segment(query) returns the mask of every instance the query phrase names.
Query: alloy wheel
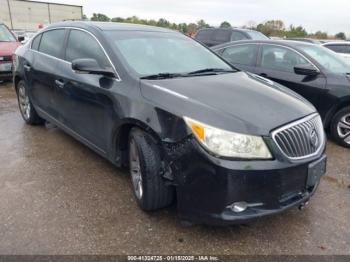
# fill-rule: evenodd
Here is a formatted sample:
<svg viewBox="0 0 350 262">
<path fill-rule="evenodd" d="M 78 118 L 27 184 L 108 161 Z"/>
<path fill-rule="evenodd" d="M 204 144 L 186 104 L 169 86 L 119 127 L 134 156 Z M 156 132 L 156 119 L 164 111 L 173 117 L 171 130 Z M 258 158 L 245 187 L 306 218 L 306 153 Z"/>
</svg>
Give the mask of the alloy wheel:
<svg viewBox="0 0 350 262">
<path fill-rule="evenodd" d="M 347 114 L 341 118 L 337 125 L 337 131 L 339 136 L 346 144 L 350 144 L 350 114 Z"/>
<path fill-rule="evenodd" d="M 31 106 L 30 101 L 25 88 L 24 84 L 20 83 L 18 90 L 18 94 L 19 106 L 22 114 L 26 121 L 27 120 L 31 117 L 30 116 Z"/>
<path fill-rule="evenodd" d="M 129 160 L 130 172 L 133 186 L 136 197 L 140 200 L 142 199 L 143 193 L 142 176 L 140 162 L 139 154 L 134 139 L 131 139 L 130 143 L 129 154 Z"/>
</svg>

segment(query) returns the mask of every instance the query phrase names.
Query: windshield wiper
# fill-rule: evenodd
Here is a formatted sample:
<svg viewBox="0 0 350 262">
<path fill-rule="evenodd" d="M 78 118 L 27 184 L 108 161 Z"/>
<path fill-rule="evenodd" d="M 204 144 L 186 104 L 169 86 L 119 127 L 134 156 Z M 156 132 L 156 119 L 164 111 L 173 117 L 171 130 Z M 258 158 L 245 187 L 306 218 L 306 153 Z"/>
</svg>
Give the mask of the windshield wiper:
<svg viewBox="0 0 350 262">
<path fill-rule="evenodd" d="M 167 79 L 172 78 L 185 76 L 183 74 L 175 73 L 160 73 L 158 74 L 149 75 L 145 76 L 139 78 L 142 79 L 146 79 L 150 80 L 155 79 Z"/>
<path fill-rule="evenodd" d="M 205 68 L 207 69 L 203 69 L 187 73 L 189 75 L 197 75 L 211 73 L 228 73 L 237 72 L 234 70 L 230 69 L 214 68 Z"/>
</svg>

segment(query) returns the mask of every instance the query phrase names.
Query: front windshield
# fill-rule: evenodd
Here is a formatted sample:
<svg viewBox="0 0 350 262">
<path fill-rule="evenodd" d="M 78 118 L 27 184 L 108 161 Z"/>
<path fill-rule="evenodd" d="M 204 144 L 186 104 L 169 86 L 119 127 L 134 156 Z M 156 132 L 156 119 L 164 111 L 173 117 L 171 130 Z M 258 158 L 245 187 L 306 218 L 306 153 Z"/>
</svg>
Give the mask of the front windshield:
<svg viewBox="0 0 350 262">
<path fill-rule="evenodd" d="M 16 41 L 16 40 L 9 30 L 4 25 L 0 25 L 0 43 L 1 41 L 4 42 L 9 42 Z"/>
<path fill-rule="evenodd" d="M 350 64 L 339 55 L 336 53 L 326 48 L 318 46 L 314 46 L 310 45 L 311 46 L 300 46 L 300 50 L 301 49 L 309 55 L 321 65 L 328 70 L 333 73 L 350 73 Z"/>
<path fill-rule="evenodd" d="M 250 39 L 257 40 L 265 40 L 269 39 L 268 37 L 261 33 L 256 31 L 247 31 L 246 33 L 252 38 Z"/>
<path fill-rule="evenodd" d="M 183 74 L 200 70 L 211 68 L 227 70 L 233 70 L 230 66 L 207 49 L 195 41 L 179 33 L 150 32 L 130 31 L 106 31 L 105 33 L 111 42 L 113 47 L 117 53 L 121 54 L 127 64 L 138 74 L 142 76 L 167 73 L 176 74 Z"/>
</svg>

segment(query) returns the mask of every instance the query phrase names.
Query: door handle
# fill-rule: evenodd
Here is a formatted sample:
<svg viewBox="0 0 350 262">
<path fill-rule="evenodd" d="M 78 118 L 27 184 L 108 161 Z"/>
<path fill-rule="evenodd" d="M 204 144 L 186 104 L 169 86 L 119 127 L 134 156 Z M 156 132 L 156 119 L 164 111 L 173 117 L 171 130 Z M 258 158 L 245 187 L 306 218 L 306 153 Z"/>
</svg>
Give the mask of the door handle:
<svg viewBox="0 0 350 262">
<path fill-rule="evenodd" d="M 65 84 L 62 80 L 55 80 L 55 84 L 60 88 L 64 88 Z"/>
<path fill-rule="evenodd" d="M 31 70 L 31 66 L 29 65 L 24 65 L 24 69 L 28 72 Z"/>
</svg>

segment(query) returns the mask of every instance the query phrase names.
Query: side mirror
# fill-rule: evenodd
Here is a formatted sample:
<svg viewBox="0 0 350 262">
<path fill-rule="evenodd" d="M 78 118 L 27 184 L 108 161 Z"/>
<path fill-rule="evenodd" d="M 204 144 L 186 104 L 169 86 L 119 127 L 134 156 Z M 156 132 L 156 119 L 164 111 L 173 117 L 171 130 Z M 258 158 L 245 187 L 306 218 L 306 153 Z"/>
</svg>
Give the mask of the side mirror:
<svg viewBox="0 0 350 262">
<path fill-rule="evenodd" d="M 294 68 L 294 72 L 299 75 L 310 76 L 315 76 L 319 74 L 320 73 L 318 69 L 316 69 L 313 65 L 309 64 L 303 64 L 301 65 L 296 65 Z"/>
<path fill-rule="evenodd" d="M 81 59 L 77 59 L 72 61 L 72 69 L 75 71 L 82 73 L 93 74 L 107 76 L 112 77 L 114 76 L 114 72 L 112 71 L 114 70 L 101 68 L 101 67 L 95 59 L 85 58 Z"/>
<path fill-rule="evenodd" d="M 18 41 L 21 42 L 25 41 L 25 37 L 23 36 L 18 36 Z"/>
</svg>

